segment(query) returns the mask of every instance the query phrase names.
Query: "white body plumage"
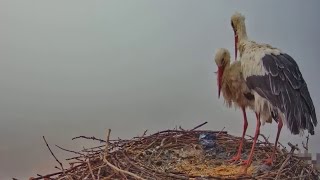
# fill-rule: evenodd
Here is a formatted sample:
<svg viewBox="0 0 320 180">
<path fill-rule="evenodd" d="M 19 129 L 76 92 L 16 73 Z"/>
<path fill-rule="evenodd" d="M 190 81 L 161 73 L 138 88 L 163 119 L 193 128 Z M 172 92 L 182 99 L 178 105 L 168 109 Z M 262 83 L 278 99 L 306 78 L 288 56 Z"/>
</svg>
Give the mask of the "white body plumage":
<svg viewBox="0 0 320 180">
<path fill-rule="evenodd" d="M 282 52 L 278 49 L 274 48 L 267 44 L 258 44 L 252 41 L 246 40 L 239 42 L 240 55 L 240 59 L 243 77 L 246 81 L 246 78 L 254 75 L 257 76 L 263 76 L 267 74 L 266 70 L 263 66 L 261 59 L 267 54 L 271 54 L 278 55 Z M 277 109 L 279 115 L 283 117 L 283 114 L 278 109 L 271 105 L 271 103 L 266 99 L 260 96 L 255 90 L 251 90 L 252 94 L 254 94 L 255 98 L 254 103 L 254 111 L 260 114 L 261 118 L 260 120 L 263 126 L 269 117 L 271 113 L 271 111 Z M 283 122 L 286 123 L 286 121 Z"/>
</svg>

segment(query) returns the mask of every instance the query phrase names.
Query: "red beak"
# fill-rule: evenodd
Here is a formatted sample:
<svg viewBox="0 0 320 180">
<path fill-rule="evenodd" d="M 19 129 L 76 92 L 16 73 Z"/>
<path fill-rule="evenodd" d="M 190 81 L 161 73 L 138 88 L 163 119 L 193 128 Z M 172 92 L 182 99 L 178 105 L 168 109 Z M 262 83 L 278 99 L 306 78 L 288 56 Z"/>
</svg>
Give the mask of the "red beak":
<svg viewBox="0 0 320 180">
<path fill-rule="evenodd" d="M 234 35 L 235 39 L 235 62 L 237 59 L 237 51 L 238 53 L 237 48 L 238 40 L 238 36 L 235 31 Z"/>
<path fill-rule="evenodd" d="M 220 98 L 221 88 L 222 80 L 222 76 L 224 68 L 222 67 L 218 67 L 218 78 L 217 76 L 218 80 L 218 98 Z"/>
</svg>

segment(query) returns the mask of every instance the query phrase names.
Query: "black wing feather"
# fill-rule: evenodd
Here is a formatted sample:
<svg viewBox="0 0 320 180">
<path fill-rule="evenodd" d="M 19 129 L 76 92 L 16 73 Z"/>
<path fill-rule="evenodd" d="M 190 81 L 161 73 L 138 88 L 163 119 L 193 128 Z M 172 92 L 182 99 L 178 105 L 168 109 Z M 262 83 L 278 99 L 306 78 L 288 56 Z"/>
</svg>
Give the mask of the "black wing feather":
<svg viewBox="0 0 320 180">
<path fill-rule="evenodd" d="M 288 127 L 293 134 L 299 134 L 301 129 L 302 130 L 308 129 L 310 134 L 314 134 L 314 128 L 317 124 L 317 120 L 313 103 L 308 90 L 307 85 L 303 78 L 298 66 L 294 59 L 287 54 L 283 53 L 278 55 L 266 55 L 262 58 L 262 62 L 267 74 L 263 76 L 254 75 L 246 78 L 247 85 L 250 89 L 254 90 L 261 96 L 265 98 L 274 106 L 280 109 L 280 111 L 284 114 L 288 124 Z"/>
</svg>

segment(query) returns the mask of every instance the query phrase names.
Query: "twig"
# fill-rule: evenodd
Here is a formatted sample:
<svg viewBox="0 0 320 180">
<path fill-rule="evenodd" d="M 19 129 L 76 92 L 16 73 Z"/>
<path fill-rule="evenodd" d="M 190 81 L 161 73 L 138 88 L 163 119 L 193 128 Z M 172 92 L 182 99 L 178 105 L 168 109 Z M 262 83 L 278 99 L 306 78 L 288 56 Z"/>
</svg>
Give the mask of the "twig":
<svg viewBox="0 0 320 180">
<path fill-rule="evenodd" d="M 100 176 L 101 168 L 99 168 L 97 174 L 98 179 L 96 180 L 100 180 Z"/>
<path fill-rule="evenodd" d="M 40 177 L 34 178 L 31 179 L 33 180 L 38 180 L 46 178 L 50 178 L 50 177 L 58 175 L 63 174 L 63 172 L 55 172 L 57 173 L 53 173 L 45 175 L 44 176 L 40 175 Z M 78 165 L 77 165 L 65 171 L 65 173 L 66 173 L 70 172 L 79 167 L 85 164 L 83 163 Z"/>
<path fill-rule="evenodd" d="M 224 126 L 222 129 L 216 136 L 218 136 L 222 133 L 225 128 Z"/>
<path fill-rule="evenodd" d="M 132 138 L 135 139 L 139 140 L 143 139 L 148 131 L 148 129 L 146 129 L 141 136 L 136 136 Z M 110 141 L 110 140 L 109 139 L 109 141 Z"/>
<path fill-rule="evenodd" d="M 50 152 L 55 159 L 59 164 L 61 168 L 64 175 L 65 175 L 65 171 L 63 167 L 63 165 L 57 158 L 52 151 L 47 142 L 44 136 L 43 135 L 44 142 L 45 140 L 46 145 L 48 148 Z"/>
<path fill-rule="evenodd" d="M 93 179 L 93 180 L 97 180 L 96 179 L 94 175 L 90 164 L 90 160 L 88 160 L 87 163 L 91 176 Z"/>
<path fill-rule="evenodd" d="M 108 152 L 109 136 L 110 138 L 111 129 L 109 129 L 107 135 L 106 141 L 106 145 L 104 155 L 103 162 L 104 162 L 113 169 L 121 173 L 127 174 L 131 176 L 137 178 L 135 179 L 145 180 L 145 179 L 135 174 L 128 171 L 127 171 L 120 169 L 112 164 L 107 160 Z"/>
<path fill-rule="evenodd" d="M 105 160 L 104 162 L 108 164 L 106 165 L 108 165 L 115 170 L 121 173 L 123 173 L 131 176 L 137 178 L 135 179 L 145 180 L 147 180 L 135 174 L 128 171 L 127 171 L 120 169 L 109 162 L 110 161 Z"/>
<path fill-rule="evenodd" d="M 141 137 L 144 137 L 146 134 L 148 130 L 147 128 L 142 135 Z"/>
<path fill-rule="evenodd" d="M 275 179 L 276 180 L 280 177 L 280 173 L 281 173 L 283 169 L 286 165 L 290 158 L 292 157 L 295 150 L 299 150 L 298 147 L 293 145 L 289 142 L 288 144 L 291 148 L 291 150 L 285 161 L 284 161 L 279 169 Z"/>
<path fill-rule="evenodd" d="M 105 140 L 106 144 L 105 147 L 103 160 L 105 160 L 103 161 L 107 160 L 108 153 L 109 139 L 111 131 L 111 129 L 108 129 L 107 137 L 106 138 L 106 142 Z"/>
<path fill-rule="evenodd" d="M 127 153 L 122 152 L 123 155 L 127 161 L 128 163 L 129 161 L 129 165 L 130 164 L 141 171 L 142 172 L 147 174 L 151 174 L 152 176 L 152 172 L 149 172 L 145 170 L 146 169 L 142 167 L 137 165 L 133 162 L 131 160 L 126 154 Z"/>
<path fill-rule="evenodd" d="M 259 134 L 262 138 L 263 136 L 263 138 L 270 148 L 272 148 L 272 143 L 269 142 L 269 136 L 268 138 L 264 135 L 263 134 Z M 276 148 L 276 151 L 282 153 L 280 154 L 284 154 L 279 148 L 278 146 L 274 147 Z M 279 141 L 278 144 L 280 144 Z"/>
<path fill-rule="evenodd" d="M 295 150 L 300 151 L 300 149 L 299 149 L 297 144 L 295 145 L 291 144 L 293 143 L 288 142 L 288 144 L 291 148 L 290 154 L 292 151 L 292 154 Z"/>
<path fill-rule="evenodd" d="M 304 179 L 309 176 L 311 175 L 304 175 L 302 176 L 292 177 L 281 179 L 284 180 L 297 179 L 302 179 L 300 178 Z"/>
<path fill-rule="evenodd" d="M 303 168 L 300 174 L 300 176 L 303 176 L 304 170 Z M 301 180 L 303 179 L 301 178 L 300 178 Z"/>
<path fill-rule="evenodd" d="M 54 145 L 57 147 L 61 149 L 62 150 L 73 153 L 83 156 L 86 156 L 82 153 L 70 150 L 63 148 L 58 145 Z"/>
<path fill-rule="evenodd" d="M 94 140 L 98 141 L 102 143 L 103 142 L 107 142 L 104 140 L 100 139 L 93 136 L 92 137 L 82 136 L 78 136 L 71 139 L 73 140 L 81 138 L 92 140 Z"/>
<path fill-rule="evenodd" d="M 190 131 L 193 131 L 199 128 L 208 123 L 209 122 L 205 122 L 191 129 Z"/>
<path fill-rule="evenodd" d="M 179 130 L 184 131 L 186 130 L 184 129 L 180 126 L 179 125 Z"/>
<path fill-rule="evenodd" d="M 50 180 L 55 180 L 53 178 L 49 177 L 43 179 L 45 180 L 49 179 Z M 40 178 L 44 177 L 40 174 L 37 174 L 37 176 L 39 176 Z M 33 180 L 33 178 L 31 179 Z"/>
<path fill-rule="evenodd" d="M 270 138 L 268 136 L 268 138 L 264 135 L 263 134 L 259 134 L 259 136 L 263 137 L 266 143 L 270 145 L 271 145 L 271 144 L 268 139 Z"/>
<path fill-rule="evenodd" d="M 280 142 L 277 143 L 282 147 L 281 153 L 282 151 L 282 155 L 284 150 L 285 153 L 288 153 L 287 148 Z"/>
</svg>

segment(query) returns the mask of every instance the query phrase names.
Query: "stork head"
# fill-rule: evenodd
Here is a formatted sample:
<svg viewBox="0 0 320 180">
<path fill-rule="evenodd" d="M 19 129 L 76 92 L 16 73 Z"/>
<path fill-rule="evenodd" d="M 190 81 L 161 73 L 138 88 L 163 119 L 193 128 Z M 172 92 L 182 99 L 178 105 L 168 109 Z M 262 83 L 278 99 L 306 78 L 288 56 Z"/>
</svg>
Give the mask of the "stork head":
<svg viewBox="0 0 320 180">
<path fill-rule="evenodd" d="M 230 54 L 228 50 L 224 48 L 221 48 L 216 51 L 215 58 L 216 65 L 218 66 L 217 78 L 218 88 L 218 97 L 220 97 L 221 88 L 222 84 L 222 79 L 223 73 L 226 67 L 226 66 L 230 64 Z"/>
<path fill-rule="evenodd" d="M 237 53 L 238 49 L 239 37 L 240 35 L 240 38 L 246 38 L 247 34 L 246 36 L 245 19 L 245 17 L 240 13 L 236 12 L 232 15 L 231 20 L 231 25 L 233 29 L 234 33 L 235 45 L 235 61 L 237 58 Z"/>
</svg>

